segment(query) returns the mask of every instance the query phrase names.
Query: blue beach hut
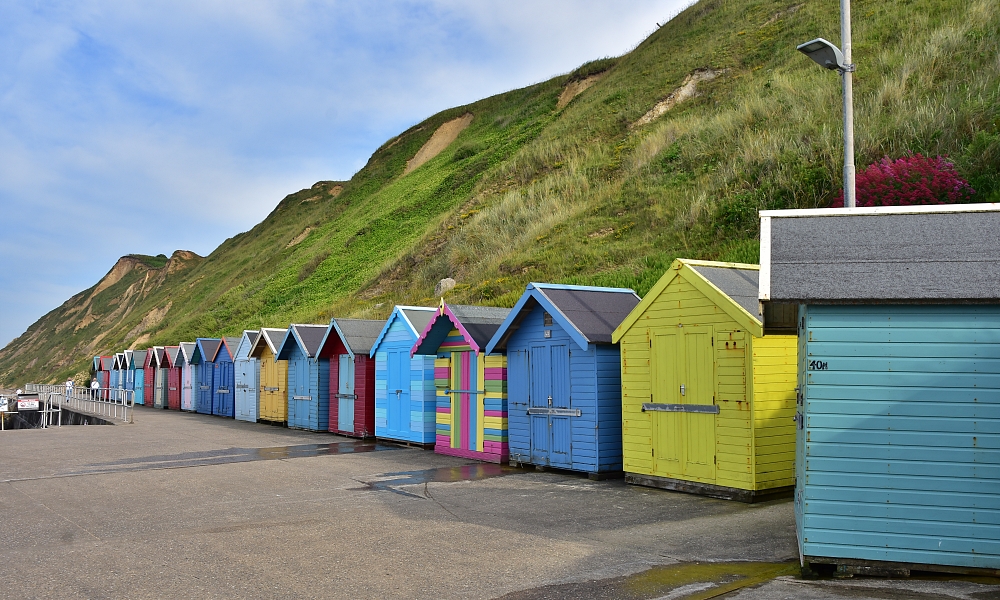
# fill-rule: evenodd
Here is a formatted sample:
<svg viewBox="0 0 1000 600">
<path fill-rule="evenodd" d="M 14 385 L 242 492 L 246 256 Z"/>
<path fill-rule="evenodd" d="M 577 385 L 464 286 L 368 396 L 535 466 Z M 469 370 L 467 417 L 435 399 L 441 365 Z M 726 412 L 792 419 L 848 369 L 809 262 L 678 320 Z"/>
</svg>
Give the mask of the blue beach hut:
<svg viewBox="0 0 1000 600">
<path fill-rule="evenodd" d="M 434 357 L 426 355 L 410 355 L 410 351 L 422 332 L 437 313 L 437 309 L 428 307 L 396 306 L 384 326 L 370 352 L 375 362 L 375 437 L 389 439 L 433 448 L 436 432 L 436 393 L 434 375 Z"/>
<path fill-rule="evenodd" d="M 318 431 L 327 431 L 329 426 L 329 361 L 316 355 L 328 328 L 328 325 L 306 324 L 294 324 L 289 327 L 275 360 L 286 360 L 288 367 L 288 412 L 287 423 L 288 427 Z"/>
<path fill-rule="evenodd" d="M 772 326 L 798 331 L 798 372 L 794 507 L 799 553 L 804 563 L 832 564 L 847 575 L 875 567 L 908 573 L 909 569 L 966 572 L 980 568 L 996 575 L 1000 569 L 1000 236 L 1000 204 L 972 204 L 949 206 L 886 207 L 761 212 L 761 267 L 758 296 L 765 305 L 765 336 L 768 313 L 775 316 Z"/>
<path fill-rule="evenodd" d="M 506 351 L 508 363 L 508 426 L 510 461 L 574 470 L 593 474 L 622 471 L 622 417 L 620 355 L 618 345 L 612 343 L 612 333 L 639 303 L 641 299 L 630 289 L 531 283 L 486 347 L 486 352 Z"/>
<path fill-rule="evenodd" d="M 215 357 L 222 343 L 222 339 L 214 338 L 196 338 L 195 347 L 192 359 L 192 364 L 197 365 L 197 376 L 198 384 L 195 389 L 195 411 L 202 414 L 213 414 L 213 388 L 215 372 Z"/>
<path fill-rule="evenodd" d="M 147 350 L 136 350 L 132 352 L 131 363 L 131 367 L 133 371 L 133 378 L 134 404 L 144 404 L 144 395 L 145 379 L 144 368 L 147 358 Z"/>
<path fill-rule="evenodd" d="M 245 330 L 234 355 L 234 363 L 235 397 L 234 402 L 236 419 L 251 422 L 256 422 L 258 418 L 260 361 L 250 355 L 259 334 L 259 331 Z"/>
<path fill-rule="evenodd" d="M 235 380 L 235 374 L 233 356 L 235 350 L 239 344 L 240 338 L 230 337 L 224 337 L 218 349 L 214 361 L 212 415 L 234 418 L 235 412 L 235 400 L 234 396 Z"/>
<path fill-rule="evenodd" d="M 121 375 L 121 360 L 122 356 L 121 353 L 116 353 L 112 358 L 112 365 L 109 377 L 109 388 L 116 389 L 120 387 Z"/>
<path fill-rule="evenodd" d="M 195 400 L 197 385 L 197 366 L 191 362 L 194 354 L 195 347 L 195 343 L 191 342 L 183 342 L 179 344 L 180 350 L 180 356 L 179 360 L 182 362 L 181 385 L 181 410 L 186 411 L 195 411 Z"/>
<path fill-rule="evenodd" d="M 134 367 L 132 363 L 133 350 L 126 350 L 123 354 L 123 389 L 130 390 L 134 390 Z"/>
</svg>

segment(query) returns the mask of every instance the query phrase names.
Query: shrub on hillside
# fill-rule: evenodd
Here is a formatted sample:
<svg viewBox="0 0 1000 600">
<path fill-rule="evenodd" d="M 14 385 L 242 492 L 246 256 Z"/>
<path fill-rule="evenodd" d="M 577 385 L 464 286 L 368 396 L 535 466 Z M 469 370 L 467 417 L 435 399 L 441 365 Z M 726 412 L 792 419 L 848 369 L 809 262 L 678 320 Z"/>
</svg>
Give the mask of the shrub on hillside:
<svg viewBox="0 0 1000 600">
<path fill-rule="evenodd" d="M 957 172 L 954 165 L 942 156 L 931 158 L 918 154 L 893 160 L 886 157 L 858 173 L 856 177 L 856 203 L 857 207 L 876 206 L 903 206 L 933 204 L 955 204 L 970 202 L 976 191 Z M 831 206 L 844 207 L 843 190 Z"/>
</svg>

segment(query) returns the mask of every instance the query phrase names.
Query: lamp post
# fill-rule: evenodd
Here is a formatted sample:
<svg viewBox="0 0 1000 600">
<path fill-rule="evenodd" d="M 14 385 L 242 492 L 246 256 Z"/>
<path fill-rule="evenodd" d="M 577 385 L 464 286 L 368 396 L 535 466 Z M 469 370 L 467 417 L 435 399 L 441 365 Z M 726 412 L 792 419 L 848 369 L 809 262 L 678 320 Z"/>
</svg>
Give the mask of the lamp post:
<svg viewBox="0 0 1000 600">
<path fill-rule="evenodd" d="M 796 48 L 822 67 L 837 71 L 841 74 L 843 83 L 844 157 L 843 177 L 844 185 L 844 207 L 855 208 L 855 174 L 854 151 L 853 102 L 853 83 L 852 79 L 855 66 L 851 61 L 852 50 L 851 35 L 850 0 L 841 0 L 841 33 L 843 52 L 833 44 L 821 37 L 800 45 Z"/>
</svg>

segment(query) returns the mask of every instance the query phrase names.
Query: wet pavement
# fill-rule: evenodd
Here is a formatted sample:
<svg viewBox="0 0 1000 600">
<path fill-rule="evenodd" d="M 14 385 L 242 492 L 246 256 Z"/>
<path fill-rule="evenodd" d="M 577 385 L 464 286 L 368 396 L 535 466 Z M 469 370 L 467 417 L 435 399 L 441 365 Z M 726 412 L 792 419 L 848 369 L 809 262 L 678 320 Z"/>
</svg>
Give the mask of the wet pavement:
<svg viewBox="0 0 1000 600">
<path fill-rule="evenodd" d="M 0 556 L 8 575 L 0 589 L 0 598 L 497 598 L 735 598 L 755 600 L 786 598 L 1000 598 L 1000 580 L 967 578 L 800 580 L 791 505 L 783 500 L 750 505 L 625 485 L 622 480 L 592 481 L 582 476 L 472 462 L 418 449 L 212 417 L 137 407 L 134 424 L 6 432 L 0 436 Z"/>
</svg>

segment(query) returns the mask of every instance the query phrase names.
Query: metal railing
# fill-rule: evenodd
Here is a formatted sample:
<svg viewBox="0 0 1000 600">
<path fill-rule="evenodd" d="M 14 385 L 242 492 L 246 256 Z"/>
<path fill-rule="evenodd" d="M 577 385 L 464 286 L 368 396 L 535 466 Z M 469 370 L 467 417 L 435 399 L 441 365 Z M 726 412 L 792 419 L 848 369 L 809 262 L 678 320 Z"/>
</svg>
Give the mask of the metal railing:
<svg viewBox="0 0 1000 600">
<path fill-rule="evenodd" d="M 67 390 L 64 385 L 27 384 L 24 388 L 26 392 L 35 393 L 49 395 L 45 402 L 51 411 L 58 412 L 58 421 L 61 425 L 61 410 L 62 406 L 75 409 L 99 416 L 126 422 L 132 422 L 134 402 L 134 391 L 121 388 L 73 388 L 71 393 L 67 397 Z M 50 426 L 53 413 L 49 412 L 43 421 L 48 420 Z"/>
</svg>

